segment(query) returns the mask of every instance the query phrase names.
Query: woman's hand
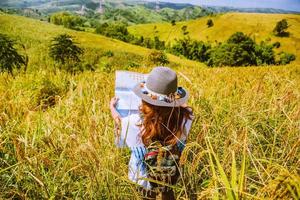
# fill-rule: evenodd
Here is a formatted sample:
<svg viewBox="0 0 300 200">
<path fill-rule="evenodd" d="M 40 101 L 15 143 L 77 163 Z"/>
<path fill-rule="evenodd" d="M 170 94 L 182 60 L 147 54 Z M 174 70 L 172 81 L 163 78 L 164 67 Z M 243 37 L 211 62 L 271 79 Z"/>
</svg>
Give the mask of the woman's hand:
<svg viewBox="0 0 300 200">
<path fill-rule="evenodd" d="M 114 97 L 113 97 L 110 102 L 110 108 L 115 108 L 119 99 L 120 98 Z"/>
<path fill-rule="evenodd" d="M 121 136 L 120 135 L 121 127 L 121 117 L 117 110 L 116 111 L 116 106 L 119 99 L 120 98 L 114 97 L 113 97 L 110 102 L 110 107 L 111 113 L 115 123 L 115 132 L 117 137 Z"/>
</svg>

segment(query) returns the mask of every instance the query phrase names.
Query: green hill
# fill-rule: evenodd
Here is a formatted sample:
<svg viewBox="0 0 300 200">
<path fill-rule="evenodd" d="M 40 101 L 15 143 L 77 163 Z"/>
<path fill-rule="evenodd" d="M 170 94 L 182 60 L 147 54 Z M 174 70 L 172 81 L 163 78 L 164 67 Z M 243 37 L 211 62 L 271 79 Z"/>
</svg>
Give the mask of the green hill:
<svg viewBox="0 0 300 200">
<path fill-rule="evenodd" d="M 143 63 L 150 50 L 94 34 L 69 30 L 52 24 L 22 17 L 0 14 L 0 32 L 8 35 L 24 44 L 29 58 L 28 72 L 22 70 L 13 77 L 6 73 L 0 73 L 0 199 L 139 199 L 136 185 L 127 180 L 129 153 L 127 149 L 117 149 L 114 144 L 114 127 L 108 106 L 110 99 L 114 94 L 114 69 L 129 69 L 140 72 L 149 72 L 153 66 L 144 66 Z M 299 157 L 300 153 L 299 142 L 300 100 L 300 65 L 295 63 L 284 66 L 264 67 L 208 68 L 198 63 L 168 55 L 171 67 L 177 71 L 182 86 L 188 89 L 190 96 L 189 105 L 193 108 L 195 116 L 192 129 L 188 139 L 188 143 L 181 157 L 181 163 L 184 169 L 175 188 L 178 198 L 187 199 L 299 199 L 300 194 Z M 48 58 L 48 48 L 51 38 L 62 33 L 71 34 L 85 51 L 85 61 L 94 63 L 97 69 L 72 75 L 56 68 L 60 67 Z M 47 102 L 51 100 L 52 106 L 47 108 L 40 105 L 41 99 Z M 128 68 L 131 61 L 142 65 Z M 111 71 L 101 70 L 106 66 L 112 66 Z"/>
<path fill-rule="evenodd" d="M 0 20 L 1 26 L 0 33 L 8 34 L 10 36 L 16 39 L 18 39 L 28 47 L 29 56 L 34 56 L 42 54 L 43 59 L 45 58 L 48 63 L 47 52 L 48 54 L 48 46 L 52 38 L 59 34 L 67 33 L 75 37 L 76 40 L 82 47 L 90 49 L 94 52 L 94 57 L 101 54 L 106 51 L 112 51 L 117 53 L 130 54 L 132 55 L 132 57 L 138 56 L 142 58 L 146 57 L 150 53 L 149 49 L 129 44 L 116 40 L 95 34 L 70 30 L 62 27 L 53 25 L 46 22 L 42 22 L 28 18 L 4 14 L 0 15 Z M 201 64 L 174 56 L 172 55 L 168 55 L 171 62 L 176 63 L 180 65 L 197 66 L 201 65 Z M 40 63 L 30 63 L 30 67 L 31 66 L 39 67 Z M 30 62 L 35 62 L 35 60 L 31 59 Z M 122 64 L 126 65 L 126 61 Z M 120 65 L 121 67 L 122 63 L 121 61 Z"/>
<path fill-rule="evenodd" d="M 175 39 L 183 37 L 181 27 L 185 25 L 187 26 L 187 30 L 191 38 L 198 40 L 207 41 L 213 44 L 227 40 L 233 33 L 240 31 L 249 35 L 257 41 L 267 40 L 271 42 L 280 42 L 281 46 L 277 52 L 284 51 L 295 54 L 297 58 L 296 61 L 300 63 L 300 15 L 286 14 L 266 14 L 244 13 L 227 13 L 225 14 L 221 14 L 214 17 L 204 17 L 196 20 L 192 20 L 184 22 L 178 22 L 174 27 L 169 23 L 159 23 L 129 26 L 130 33 L 141 36 L 145 35 L 154 37 L 155 35 L 159 36 L 162 40 L 172 43 Z M 272 34 L 272 31 L 279 20 L 286 18 L 290 26 L 287 30 L 291 33 L 289 37 L 277 37 Z M 212 19 L 214 23 L 213 27 L 208 28 L 206 24 L 208 19 Z"/>
</svg>

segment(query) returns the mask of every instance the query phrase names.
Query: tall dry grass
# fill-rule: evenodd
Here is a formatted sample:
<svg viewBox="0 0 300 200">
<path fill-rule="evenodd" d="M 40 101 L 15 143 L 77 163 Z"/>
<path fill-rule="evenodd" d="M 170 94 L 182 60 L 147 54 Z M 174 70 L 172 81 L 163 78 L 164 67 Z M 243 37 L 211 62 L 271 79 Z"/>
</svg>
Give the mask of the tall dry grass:
<svg viewBox="0 0 300 200">
<path fill-rule="evenodd" d="M 63 71 L 55 70 L 55 66 L 47 55 L 47 45 L 51 36 L 61 32 L 61 28 L 17 17 L 0 16 L 1 27 L 0 32 L 9 34 L 14 37 L 19 34 L 27 47 L 30 58 L 30 63 L 27 73 L 16 73 L 14 79 L 5 73 L 0 75 L 0 198 L 5 199 L 138 199 L 139 195 L 136 191 L 136 185 L 127 180 L 128 163 L 130 154 L 127 149 L 118 149 L 114 146 L 113 125 L 108 108 L 109 100 L 114 94 L 114 70 L 129 61 L 138 62 L 147 54 L 147 50 L 133 49 L 126 51 L 130 46 L 109 39 L 104 48 L 97 47 L 105 38 L 82 33 L 71 32 L 82 41 L 87 41 L 84 46 L 88 50 L 85 59 L 95 61 L 98 66 L 95 72 L 84 72 L 73 76 Z M 220 68 L 208 69 L 179 58 L 170 57 L 173 67 L 179 74 L 180 84 L 188 89 L 191 95 L 189 103 L 194 109 L 195 117 L 189 139 L 181 159 L 183 170 L 179 183 L 174 188 L 179 199 L 299 199 L 300 195 L 300 156 L 300 66 L 296 64 L 287 66 L 243 68 Z M 48 89 L 55 87 L 54 104 L 48 107 L 39 101 L 42 92 Z M 116 54 L 111 59 L 100 55 L 109 49 Z M 101 62 L 114 63 L 109 70 L 102 70 Z M 151 67 L 140 67 L 133 70 L 141 72 L 149 72 Z M 37 32 L 23 28 L 42 26 Z"/>
</svg>

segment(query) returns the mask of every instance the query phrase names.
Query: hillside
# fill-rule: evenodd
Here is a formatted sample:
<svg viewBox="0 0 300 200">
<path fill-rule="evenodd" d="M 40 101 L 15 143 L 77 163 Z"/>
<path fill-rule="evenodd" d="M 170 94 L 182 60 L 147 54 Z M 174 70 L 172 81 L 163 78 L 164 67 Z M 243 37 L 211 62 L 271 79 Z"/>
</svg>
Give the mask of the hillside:
<svg viewBox="0 0 300 200">
<path fill-rule="evenodd" d="M 21 71 L 13 77 L 6 73 L 0 73 L 0 199 L 118 199 L 122 200 L 139 199 L 138 186 L 128 180 L 129 149 L 116 149 L 114 143 L 114 126 L 109 109 L 109 102 L 114 93 L 114 70 L 119 69 L 128 69 L 140 72 L 149 72 L 153 66 L 144 66 L 143 63 L 150 50 L 94 34 L 74 31 L 40 21 L 12 15 L 0 14 L 0 32 L 8 35 L 25 45 L 29 60 L 28 72 Z M 177 198 L 184 199 L 299 199 L 300 195 L 299 157 L 300 153 L 299 125 L 300 117 L 300 64 L 294 63 L 284 66 L 264 67 L 208 68 L 198 63 L 168 55 L 171 67 L 177 71 L 180 85 L 186 88 L 190 94 L 189 104 L 192 108 L 195 116 L 192 129 L 188 137 L 188 142 L 181 158 L 181 163 L 184 169 L 175 188 Z M 51 38 L 62 33 L 71 34 L 85 51 L 85 62 L 92 62 L 97 67 L 95 71 L 86 71 L 76 74 L 70 74 L 59 68 L 48 56 L 48 48 Z M 54 105 L 46 108 L 38 104 L 42 96 L 46 101 L 52 98 Z M 104 66 L 111 66 L 111 71 L 102 71 Z M 130 62 L 141 64 L 140 66 L 129 67 Z"/>
<path fill-rule="evenodd" d="M 204 41 L 210 42 L 213 44 L 216 42 L 222 42 L 228 39 L 230 35 L 238 31 L 244 32 L 252 37 L 257 41 L 268 40 L 271 42 L 280 42 L 281 46 L 277 51 L 286 51 L 295 54 L 297 58 L 296 62 L 300 62 L 300 15 L 284 14 L 264 14 L 242 13 L 225 13 L 227 14 L 222 14 L 212 17 L 204 17 L 196 20 L 192 20 L 184 22 L 178 22 L 174 27 L 169 23 L 160 23 L 141 25 L 130 26 L 129 29 L 130 33 L 141 36 L 142 35 L 153 36 L 158 35 L 163 41 L 171 42 L 178 38 L 183 37 L 181 27 L 185 25 L 187 26 L 187 30 L 191 38 Z M 287 19 L 290 26 L 288 30 L 290 33 L 290 37 L 276 37 L 271 33 L 276 24 L 276 23 L 282 19 Z M 208 19 L 213 19 L 214 27 L 208 28 L 206 24 Z"/>
<path fill-rule="evenodd" d="M 37 17 L 46 21 L 48 16 L 56 12 L 69 11 L 83 16 L 91 20 L 98 20 L 102 22 L 122 21 L 129 24 L 135 24 L 161 22 L 171 22 L 172 20 L 181 21 L 188 19 L 194 19 L 211 14 L 213 12 L 209 8 L 204 9 L 199 6 L 189 4 L 173 3 L 160 2 L 160 8 L 158 13 L 156 10 L 156 5 L 152 2 L 148 2 L 129 0 L 118 1 L 110 0 L 104 2 L 103 7 L 105 12 L 101 14 L 98 12 L 99 2 L 90 0 L 83 1 L 77 0 L 64 0 L 60 1 L 42 0 L 20 1 L 0 1 L 0 10 L 2 9 L 9 13 L 15 13 L 19 15 Z"/>
<path fill-rule="evenodd" d="M 28 47 L 28 53 L 31 55 L 42 54 L 42 53 L 46 55 L 48 51 L 48 46 L 52 38 L 59 34 L 67 33 L 75 37 L 76 41 L 85 48 L 92 49 L 95 55 L 90 55 L 93 56 L 100 55 L 106 51 L 111 51 L 122 54 L 131 54 L 133 57 L 138 56 L 142 58 L 147 57 L 151 50 L 109 38 L 95 34 L 70 30 L 62 27 L 53 25 L 46 22 L 40 22 L 40 21 L 18 16 L 8 15 L 4 14 L 0 14 L 0 22 L 1 26 L 0 33 L 4 33 L 9 35 L 16 39 L 18 39 Z M 196 62 L 190 61 L 186 59 L 182 59 L 178 57 L 172 55 L 168 55 L 171 62 L 176 63 L 180 65 L 197 66 L 202 65 Z M 124 65 L 131 60 L 127 58 L 126 63 L 124 60 Z M 34 67 L 38 67 L 38 63 L 34 63 Z M 32 66 L 33 62 L 29 64 Z M 122 65 L 122 62 L 119 64 Z"/>
</svg>

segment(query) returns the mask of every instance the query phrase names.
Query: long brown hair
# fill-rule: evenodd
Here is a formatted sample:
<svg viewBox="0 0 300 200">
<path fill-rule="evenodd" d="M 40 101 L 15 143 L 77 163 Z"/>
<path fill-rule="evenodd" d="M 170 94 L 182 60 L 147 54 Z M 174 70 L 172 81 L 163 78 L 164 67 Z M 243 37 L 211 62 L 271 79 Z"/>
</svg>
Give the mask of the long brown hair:
<svg viewBox="0 0 300 200">
<path fill-rule="evenodd" d="M 185 108 L 183 107 L 162 107 L 153 105 L 146 102 L 142 100 L 142 104 L 140 108 L 141 115 L 143 120 L 141 126 L 142 124 L 141 136 L 143 144 L 147 146 L 152 142 L 159 140 L 163 145 L 173 145 L 177 143 L 177 140 L 181 138 L 182 134 L 184 134 L 184 128 L 186 123 L 188 119 L 191 119 L 192 115 L 192 111 L 190 107 Z"/>
</svg>

